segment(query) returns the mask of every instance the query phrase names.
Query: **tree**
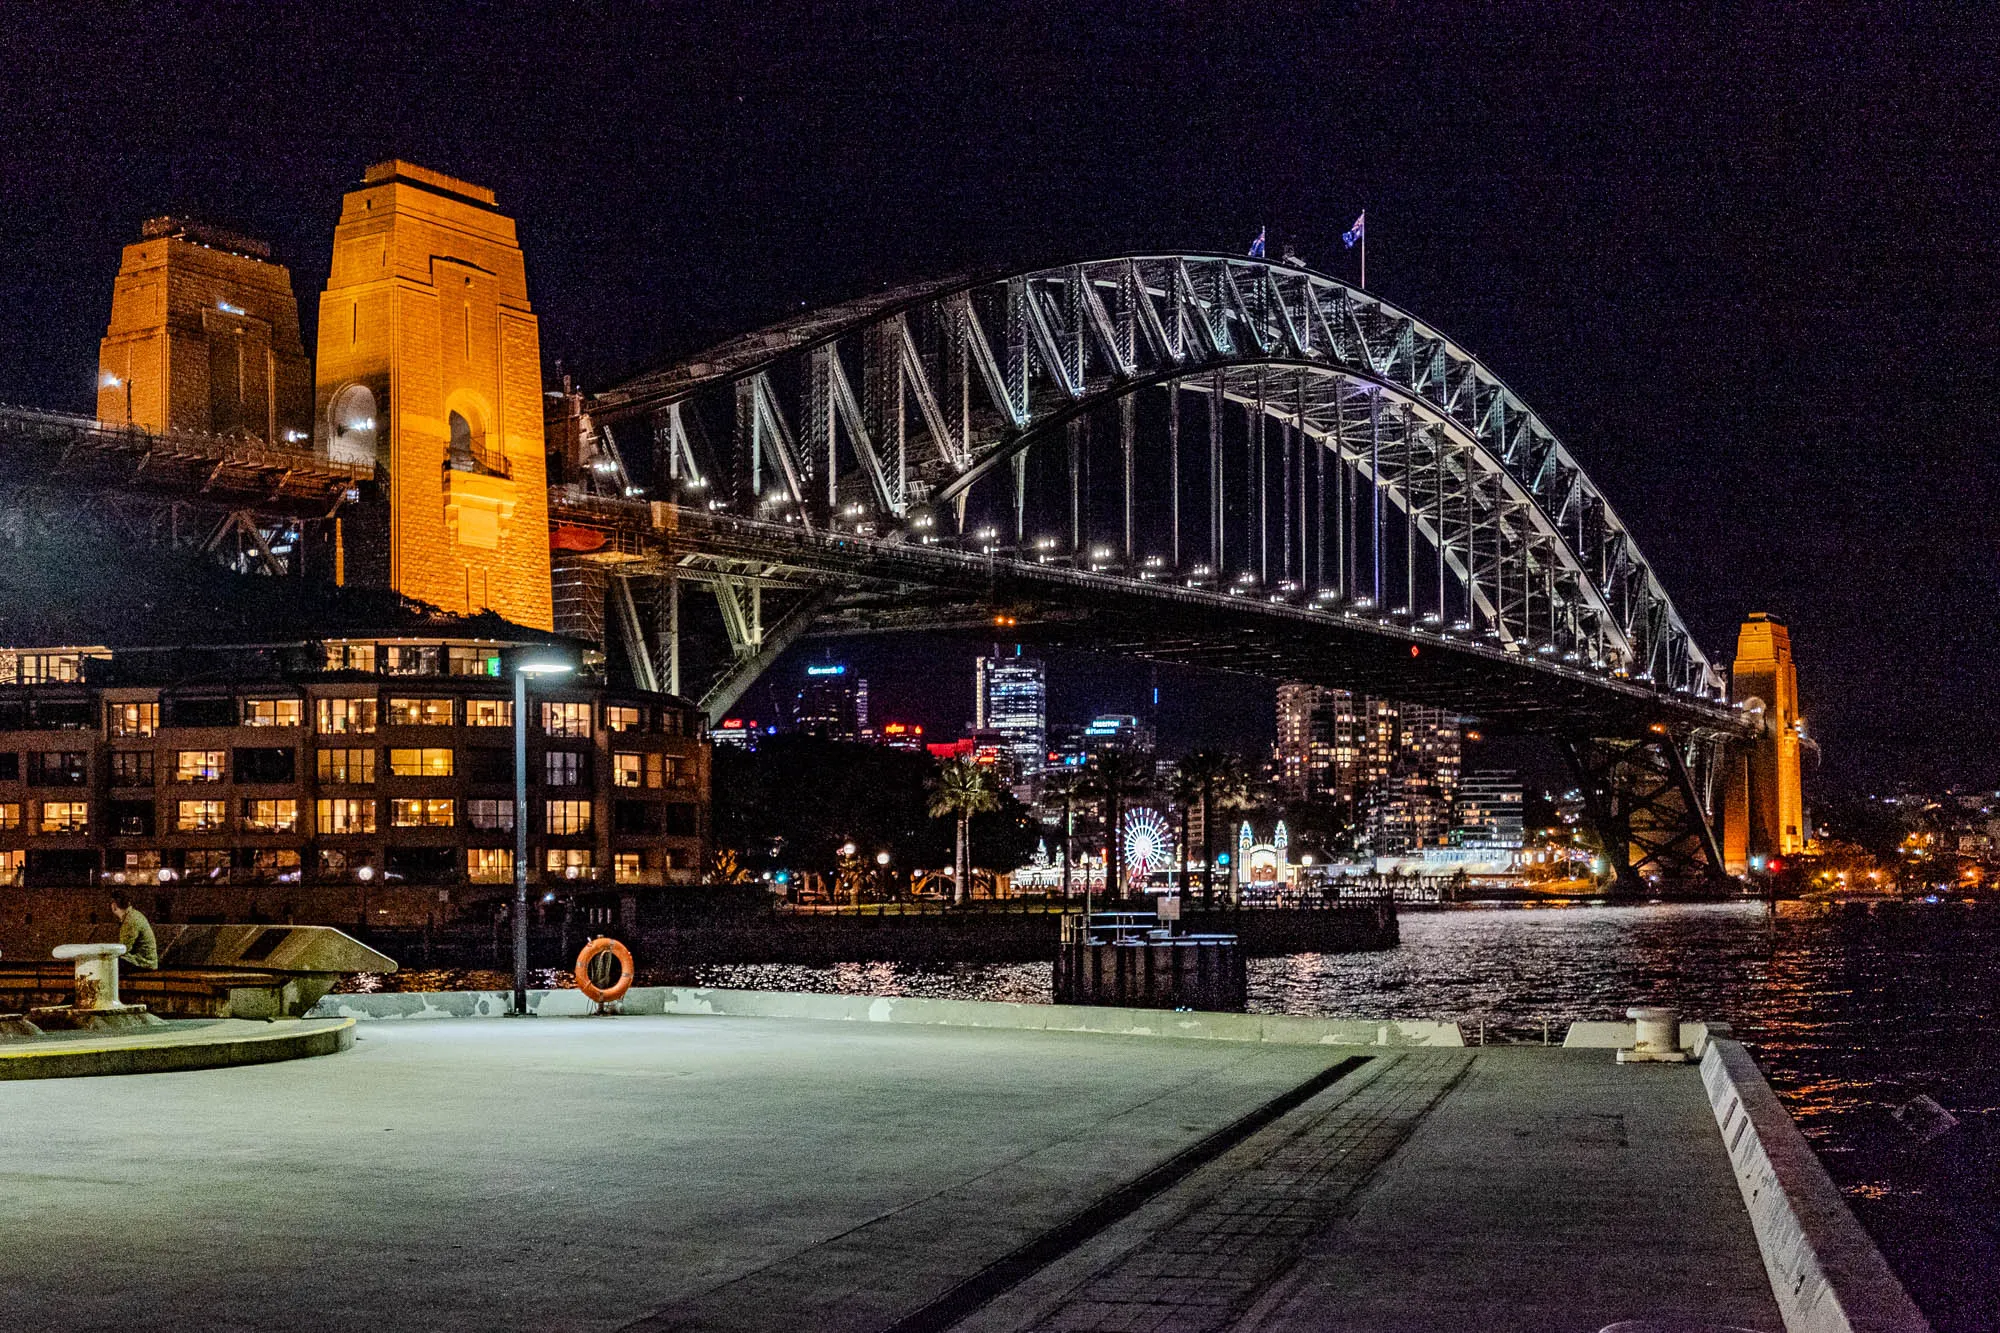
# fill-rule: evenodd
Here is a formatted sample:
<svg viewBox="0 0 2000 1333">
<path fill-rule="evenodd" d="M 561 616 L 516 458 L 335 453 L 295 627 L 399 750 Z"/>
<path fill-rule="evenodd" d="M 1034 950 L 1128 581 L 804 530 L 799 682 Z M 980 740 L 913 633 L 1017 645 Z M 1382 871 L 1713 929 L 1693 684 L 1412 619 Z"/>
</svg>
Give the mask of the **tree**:
<svg viewBox="0 0 2000 1333">
<path fill-rule="evenodd" d="M 1239 756 L 1224 751 L 1201 750 L 1190 753 L 1182 759 L 1177 772 L 1185 773 L 1190 784 L 1198 793 L 1203 813 L 1202 857 L 1204 907 L 1212 907 L 1214 903 L 1214 867 L 1213 834 L 1217 808 L 1237 805 L 1248 796 L 1248 777 Z"/>
<path fill-rule="evenodd" d="M 1105 820 L 1106 858 L 1106 893 L 1122 897 L 1124 893 L 1122 857 L 1122 814 L 1126 801 L 1142 796 L 1151 787 L 1152 775 L 1151 765 L 1141 756 L 1128 751 L 1115 749 L 1098 754 L 1085 779 L 1090 794 L 1101 803 Z"/>
<path fill-rule="evenodd" d="M 973 816 L 997 810 L 1000 804 L 990 769 L 963 758 L 945 761 L 931 780 L 929 812 L 933 818 L 955 818 L 957 825 L 953 895 L 955 903 L 966 901 L 970 872 L 968 826 Z"/>
<path fill-rule="evenodd" d="M 1074 804 L 1087 796 L 1083 782 L 1075 773 L 1059 771 L 1044 782 L 1042 800 L 1057 807 L 1061 812 L 1061 826 L 1060 841 L 1062 864 L 1061 890 L 1063 898 L 1067 900 L 1071 892 L 1072 833 Z"/>
<path fill-rule="evenodd" d="M 1191 859 L 1189 830 L 1191 811 L 1202 799 L 1203 789 L 1198 773 L 1189 768 L 1185 759 L 1174 767 L 1167 785 L 1168 793 L 1178 807 L 1179 833 L 1177 844 L 1178 876 L 1175 882 L 1185 891 L 1186 870 Z"/>
</svg>

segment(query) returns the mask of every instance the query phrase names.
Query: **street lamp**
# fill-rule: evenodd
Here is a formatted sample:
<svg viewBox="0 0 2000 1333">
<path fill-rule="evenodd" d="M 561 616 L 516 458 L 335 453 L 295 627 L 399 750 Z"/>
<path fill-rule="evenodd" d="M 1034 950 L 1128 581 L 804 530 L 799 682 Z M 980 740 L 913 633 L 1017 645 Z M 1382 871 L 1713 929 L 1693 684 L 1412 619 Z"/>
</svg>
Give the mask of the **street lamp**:
<svg viewBox="0 0 2000 1333">
<path fill-rule="evenodd" d="M 514 670 L 515 799 L 514 818 L 516 837 L 514 872 L 514 993 L 512 1015 L 527 1016 L 528 931 L 527 914 L 528 855 L 527 750 L 528 677 L 535 675 L 562 675 L 574 670 L 571 664 L 554 658 L 529 659 L 516 663 Z"/>
</svg>

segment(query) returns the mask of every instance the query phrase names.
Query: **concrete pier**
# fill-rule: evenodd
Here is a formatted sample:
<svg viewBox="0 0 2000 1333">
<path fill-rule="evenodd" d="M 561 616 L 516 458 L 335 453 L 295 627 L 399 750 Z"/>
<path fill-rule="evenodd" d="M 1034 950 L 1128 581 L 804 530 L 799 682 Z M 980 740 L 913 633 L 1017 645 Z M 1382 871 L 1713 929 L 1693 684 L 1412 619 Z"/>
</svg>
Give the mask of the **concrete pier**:
<svg viewBox="0 0 2000 1333">
<path fill-rule="evenodd" d="M 910 1010 L 891 1022 L 699 1015 L 369 1022 L 342 1059 L 151 1077 L 0 1085 L 0 1210 L 11 1222 L 0 1265 L 10 1328 L 631 1329 L 1164 1329 L 1597 1330 L 1623 1319 L 1675 1320 L 1758 1330 L 1922 1327 L 1913 1323 L 1838 1323 L 1859 1278 L 1828 1250 L 1829 1293 L 1808 1325 L 1780 1304 L 1699 1066 L 1618 1066 L 1610 1049 L 1508 1048 L 1129 1036 L 917 1021 Z M 1842 1219 L 1807 1216 L 1794 1237 L 1809 1249 Z M 1870 1314 L 1901 1317 L 1890 1278 Z"/>
</svg>

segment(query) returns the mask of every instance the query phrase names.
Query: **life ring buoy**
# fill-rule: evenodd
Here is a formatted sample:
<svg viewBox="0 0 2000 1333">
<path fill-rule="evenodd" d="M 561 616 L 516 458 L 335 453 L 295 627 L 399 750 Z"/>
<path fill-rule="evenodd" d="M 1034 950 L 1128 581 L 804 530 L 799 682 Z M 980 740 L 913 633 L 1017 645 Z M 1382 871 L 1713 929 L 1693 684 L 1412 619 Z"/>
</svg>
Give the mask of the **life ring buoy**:
<svg viewBox="0 0 2000 1333">
<path fill-rule="evenodd" d="M 593 1001 L 601 1004 L 619 999 L 629 990 L 635 980 L 635 968 L 631 953 L 621 942 L 608 937 L 599 937 L 590 941 L 579 954 L 574 971 L 574 978 L 579 990 Z M 599 987 L 590 976 L 590 963 L 600 955 L 609 951 L 619 962 L 620 974 L 615 983 L 608 987 Z"/>
</svg>

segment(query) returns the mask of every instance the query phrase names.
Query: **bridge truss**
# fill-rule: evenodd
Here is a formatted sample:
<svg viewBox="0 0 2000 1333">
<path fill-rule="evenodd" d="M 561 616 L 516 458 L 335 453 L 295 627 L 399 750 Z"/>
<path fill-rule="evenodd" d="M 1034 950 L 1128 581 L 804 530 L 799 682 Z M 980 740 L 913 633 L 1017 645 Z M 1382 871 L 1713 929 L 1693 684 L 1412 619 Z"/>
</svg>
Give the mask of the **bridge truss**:
<svg viewBox="0 0 2000 1333">
<path fill-rule="evenodd" d="M 901 289 L 790 321 L 631 380 L 592 403 L 594 420 L 627 462 L 645 457 L 664 501 L 648 506 L 557 495 L 552 521 L 625 534 L 591 561 L 621 577 L 612 605 L 636 668 L 678 689 L 685 624 L 678 587 L 690 581 L 712 591 L 731 655 L 691 691 L 718 719 L 764 667 L 801 635 L 1003 626 L 1013 636 L 1351 687 L 1567 738 L 1579 775 L 1606 788 L 1601 825 L 1648 846 L 1643 865 L 1713 864 L 1708 779 L 1717 744 L 1743 730 L 1720 673 L 1695 642 L 1625 524 L 1551 430 L 1487 367 L 1441 334 L 1378 298 L 1302 268 L 1231 256 L 1157 253 Z"/>
</svg>

